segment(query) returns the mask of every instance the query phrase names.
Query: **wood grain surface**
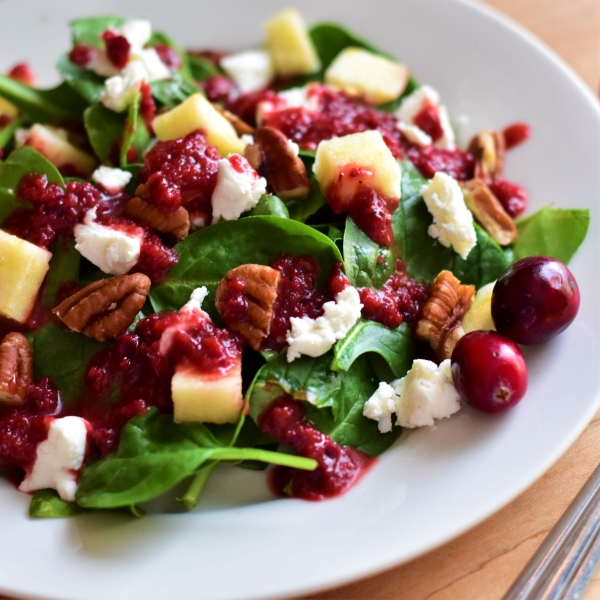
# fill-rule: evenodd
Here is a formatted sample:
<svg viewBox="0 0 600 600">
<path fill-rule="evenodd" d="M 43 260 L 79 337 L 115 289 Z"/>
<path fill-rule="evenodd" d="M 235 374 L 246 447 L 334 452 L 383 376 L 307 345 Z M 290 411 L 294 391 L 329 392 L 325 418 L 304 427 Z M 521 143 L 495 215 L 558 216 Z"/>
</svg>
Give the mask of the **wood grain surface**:
<svg viewBox="0 0 600 600">
<path fill-rule="evenodd" d="M 582 435 L 553 468 L 524 493 L 501 511 L 467 533 L 440 548 L 395 569 L 353 584 L 311 596 L 312 600 L 362 599 L 433 600 L 500 600 L 600 461 L 600 412 Z M 486 0 L 488 4 L 511 17 L 539 37 L 568 63 L 597 94 L 600 88 L 600 0 Z M 582 600 L 600 600 L 600 572 L 597 571 Z"/>
</svg>

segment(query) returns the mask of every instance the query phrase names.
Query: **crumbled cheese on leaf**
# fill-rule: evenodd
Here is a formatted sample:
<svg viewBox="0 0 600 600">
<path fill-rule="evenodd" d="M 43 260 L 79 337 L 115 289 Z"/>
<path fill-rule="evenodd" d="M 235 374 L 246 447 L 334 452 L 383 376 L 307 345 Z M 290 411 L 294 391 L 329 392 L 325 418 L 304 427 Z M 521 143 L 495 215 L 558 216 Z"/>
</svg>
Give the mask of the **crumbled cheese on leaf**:
<svg viewBox="0 0 600 600">
<path fill-rule="evenodd" d="M 123 190 L 131 180 L 132 176 L 130 172 L 115 168 L 105 166 L 101 166 L 94 171 L 91 177 L 92 181 L 98 184 L 105 190 L 111 194 L 115 194 Z"/>
<path fill-rule="evenodd" d="M 220 60 L 220 65 L 228 76 L 232 78 L 239 90 L 243 93 L 247 93 L 260 90 L 267 86 L 274 76 L 274 73 L 269 54 L 263 51 L 257 50 L 246 51 L 229 55 Z"/>
</svg>

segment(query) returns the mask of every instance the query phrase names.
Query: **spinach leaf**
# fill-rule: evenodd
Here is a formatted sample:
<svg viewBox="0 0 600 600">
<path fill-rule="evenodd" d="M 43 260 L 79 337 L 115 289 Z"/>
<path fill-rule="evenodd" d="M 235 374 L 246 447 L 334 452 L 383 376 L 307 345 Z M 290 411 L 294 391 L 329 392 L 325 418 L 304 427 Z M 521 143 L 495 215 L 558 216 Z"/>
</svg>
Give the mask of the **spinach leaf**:
<svg viewBox="0 0 600 600">
<path fill-rule="evenodd" d="M 509 266 L 507 256 L 496 242 L 479 226 L 475 225 L 477 244 L 470 252 L 467 259 L 463 259 L 451 248 L 446 248 L 428 235 L 428 228 L 434 222 L 423 200 L 419 195 L 407 200 L 403 199 L 399 207 L 395 212 L 392 219 L 392 225 L 396 241 L 400 247 L 400 255 L 408 274 L 419 281 L 430 284 L 443 269 L 451 270 L 463 284 L 473 284 L 478 288 L 498 278 Z"/>
<path fill-rule="evenodd" d="M 407 160 L 399 161 L 401 169 L 401 202 L 415 197 L 419 195 L 421 187 L 427 183 L 427 181 L 418 170 L 411 161 Z"/>
<path fill-rule="evenodd" d="M 90 144 L 100 161 L 104 162 L 108 161 L 111 156 L 113 148 L 118 148 L 121 136 L 125 128 L 123 115 L 114 112 L 101 104 L 94 104 L 85 110 L 84 115 L 84 123 Z"/>
<path fill-rule="evenodd" d="M 58 120 L 70 118 L 80 120 L 86 104 L 65 82 L 54 88 L 46 90 L 33 88 L 16 81 L 0 73 L 0 96 L 14 104 L 27 117 L 34 121 L 42 123 L 50 123 Z"/>
<path fill-rule="evenodd" d="M 68 55 L 65 54 L 60 56 L 56 64 L 57 70 L 68 86 L 74 91 L 85 101 L 85 105 L 97 103 L 104 88 L 104 78 L 96 74 L 92 71 L 76 65 L 69 60 Z"/>
<path fill-rule="evenodd" d="M 408 371 L 412 363 L 414 352 L 413 336 L 409 327 L 404 322 L 397 329 L 391 329 L 377 322 L 360 319 L 344 339 L 337 342 L 334 348 L 334 358 L 331 364 L 331 369 L 335 371 L 348 371 L 357 358 L 366 353 L 377 353 L 386 361 L 396 378 L 403 377 Z"/>
<path fill-rule="evenodd" d="M 131 148 L 135 149 L 136 157 L 142 157 L 144 150 L 150 142 L 151 136 L 140 113 L 141 94 L 137 94 L 134 100 L 129 106 L 122 139 L 120 154 L 120 163 L 121 169 L 129 165 L 128 153 Z"/>
<path fill-rule="evenodd" d="M 81 254 L 74 247 L 76 243 L 72 240 L 67 241 L 59 238 L 52 248 L 52 257 L 48 273 L 46 277 L 41 299 L 42 306 L 50 309 L 54 307 L 58 304 L 57 298 L 60 287 L 67 282 L 76 281 L 78 277 L 81 260 Z"/>
<path fill-rule="evenodd" d="M 54 490 L 49 489 L 37 490 L 31 500 L 29 508 L 29 516 L 36 518 L 63 518 L 75 516 L 86 512 L 80 506 L 73 502 L 68 502 L 61 499 Z"/>
<path fill-rule="evenodd" d="M 3 154 L 6 154 L 6 150 L 13 139 L 15 133 L 17 129 L 23 126 L 25 120 L 21 118 L 16 118 L 0 129 L 0 150 L 2 150 Z"/>
<path fill-rule="evenodd" d="M 379 289 L 395 271 L 395 260 L 390 249 L 381 247 L 358 228 L 352 219 L 348 217 L 346 223 L 343 240 L 344 269 L 352 285 L 358 287 L 371 287 Z"/>
<path fill-rule="evenodd" d="M 327 205 L 327 201 L 320 189 L 319 185 L 314 176 L 310 178 L 310 188 L 309 195 L 303 199 L 290 200 L 286 202 L 286 206 L 289 212 L 290 218 L 304 223 L 309 217 L 315 214 L 318 210 Z"/>
<path fill-rule="evenodd" d="M 35 378 L 49 377 L 60 391 L 62 400 L 68 403 L 75 401 L 82 393 L 84 386 L 84 374 L 90 359 L 100 351 L 106 348 L 108 344 L 98 342 L 94 339 L 81 334 L 63 329 L 53 322 L 28 336 L 33 349 Z"/>
<path fill-rule="evenodd" d="M 169 274 L 165 282 L 151 289 L 149 296 L 155 311 L 177 310 L 188 300 L 192 291 L 203 285 L 208 288 L 209 294 L 202 307 L 215 319 L 219 318 L 214 306 L 214 294 L 218 283 L 230 269 L 249 263 L 269 265 L 282 255 L 312 255 L 318 260 L 321 272 L 319 282 L 322 286 L 334 265 L 342 258 L 335 244 L 326 236 L 310 227 L 292 220 L 270 216 L 259 216 L 250 218 L 220 222 L 193 233 L 175 247 L 180 255 L 179 263 Z"/>
<path fill-rule="evenodd" d="M 74 20 L 70 22 L 71 31 L 73 43 L 80 43 L 98 48 L 103 48 L 101 36 L 106 29 L 112 28 L 116 29 L 122 26 L 125 22 L 125 18 L 114 16 L 99 16 L 97 17 L 89 17 Z"/>
<path fill-rule="evenodd" d="M 58 184 L 64 188 L 64 181 L 56 167 L 37 151 L 27 145 L 10 154 L 6 161 L 0 163 L 0 225 L 19 206 L 24 207 L 28 205 L 18 202 L 16 194 L 21 178 L 30 173 L 35 173 L 46 176 L 49 182 Z"/>
<path fill-rule="evenodd" d="M 178 425 L 173 423 L 172 416 L 159 413 L 156 409 L 151 409 L 143 416 L 133 418 L 123 427 L 118 450 L 103 459 L 87 466 L 82 472 L 77 492 L 76 499 L 79 505 L 88 508 L 109 508 L 134 505 L 157 497 L 196 472 L 210 461 L 224 461 L 237 462 L 245 460 L 255 460 L 310 470 L 316 468 L 316 462 L 309 459 L 260 449 L 223 446 L 206 425 L 200 424 L 190 424 Z"/>
<path fill-rule="evenodd" d="M 219 70 L 213 63 L 206 59 L 192 54 L 188 54 L 189 66 L 194 80 L 199 81 L 204 81 L 210 77 L 219 74 Z"/>
<path fill-rule="evenodd" d="M 148 44 L 149 46 L 166 45 L 175 51 L 178 55 L 181 61 L 181 65 L 178 71 L 184 78 L 193 82 L 194 79 L 190 65 L 190 61 L 188 53 L 169 36 L 165 33 L 160 31 L 153 31 Z"/>
<path fill-rule="evenodd" d="M 272 195 L 263 195 L 259 200 L 256 206 L 249 213 L 250 216 L 272 216 L 284 218 L 289 218 L 289 213 L 287 208 L 283 201 L 276 196 Z"/>
<path fill-rule="evenodd" d="M 183 102 L 190 96 L 200 92 L 199 88 L 193 83 L 182 76 L 181 73 L 175 73 L 171 79 L 163 81 L 156 81 L 151 83 L 152 95 L 161 105 L 167 108 L 173 108 Z"/>
<path fill-rule="evenodd" d="M 585 238 L 588 230 L 590 218 L 590 211 L 586 209 L 559 209 L 547 206 L 533 214 L 517 220 L 518 235 L 514 248 L 514 260 L 516 261 L 528 256 L 537 255 L 544 255 L 554 257 L 567 265 Z"/>
</svg>

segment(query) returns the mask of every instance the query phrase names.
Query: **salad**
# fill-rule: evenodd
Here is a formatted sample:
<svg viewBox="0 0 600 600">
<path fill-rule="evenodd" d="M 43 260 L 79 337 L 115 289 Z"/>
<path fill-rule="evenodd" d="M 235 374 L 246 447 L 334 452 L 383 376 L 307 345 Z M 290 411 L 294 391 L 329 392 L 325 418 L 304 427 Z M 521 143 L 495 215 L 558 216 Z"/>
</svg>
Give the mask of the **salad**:
<svg viewBox="0 0 600 600">
<path fill-rule="evenodd" d="M 297 10 L 286 9 L 266 22 L 264 47 L 231 54 L 220 50 L 185 50 L 145 21 L 98 16 L 71 22 L 72 46 L 56 63 L 63 82 L 53 89 L 37 89 L 31 68 L 22 63 L 0 78 L 0 465 L 21 491 L 32 493 L 31 516 L 63 517 L 94 509 L 126 509 L 141 515 L 140 505 L 182 484 L 181 505 L 193 509 L 214 469 L 221 464 L 268 471 L 268 484 L 277 495 L 320 501 L 347 492 L 407 428 L 430 426 L 460 410 L 462 401 L 488 413 L 507 409 L 526 395 L 527 369 L 518 344 L 542 343 L 564 330 L 578 314 L 579 290 L 567 264 L 587 235 L 589 211 L 547 207 L 525 218 L 526 190 L 502 176 L 510 150 L 530 137 L 523 122 L 480 132 L 460 148 L 448 112 L 435 88 L 418 82 L 407 66 L 338 24 L 324 23 L 307 28 Z"/>
</svg>

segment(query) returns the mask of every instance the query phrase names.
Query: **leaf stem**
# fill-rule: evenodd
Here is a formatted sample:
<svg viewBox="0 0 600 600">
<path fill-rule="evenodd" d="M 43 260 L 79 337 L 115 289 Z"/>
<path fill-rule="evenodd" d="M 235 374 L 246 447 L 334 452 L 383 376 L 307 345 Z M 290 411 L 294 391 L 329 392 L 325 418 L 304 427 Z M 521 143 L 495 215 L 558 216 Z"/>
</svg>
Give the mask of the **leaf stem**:
<svg viewBox="0 0 600 600">
<path fill-rule="evenodd" d="M 203 491 L 218 462 L 214 461 L 209 463 L 193 475 L 190 483 L 186 491 L 182 497 L 177 499 L 189 510 L 190 510 L 196 506 Z"/>
</svg>

